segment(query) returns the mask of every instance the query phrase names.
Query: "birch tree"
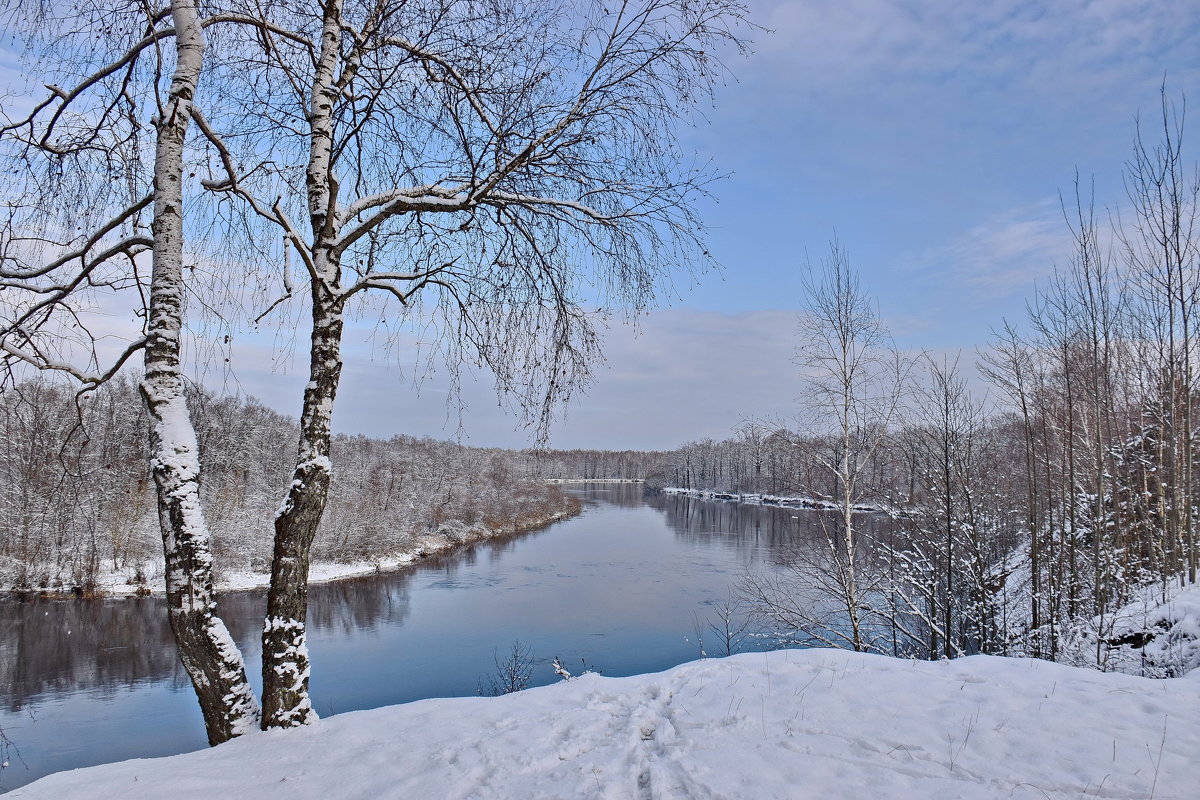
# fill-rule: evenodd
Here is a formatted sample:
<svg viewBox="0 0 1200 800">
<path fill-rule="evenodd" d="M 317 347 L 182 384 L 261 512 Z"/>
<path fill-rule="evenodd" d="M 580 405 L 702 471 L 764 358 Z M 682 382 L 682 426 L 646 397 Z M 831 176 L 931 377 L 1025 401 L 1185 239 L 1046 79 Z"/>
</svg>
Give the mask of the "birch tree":
<svg viewBox="0 0 1200 800">
<path fill-rule="evenodd" d="M 866 649 L 861 613 L 865 598 L 858 569 L 860 542 L 855 517 L 856 506 L 863 502 L 864 469 L 895 422 L 908 370 L 893 347 L 870 298 L 865 294 L 849 264 L 847 252 L 834 241 L 819 273 L 809 272 L 805 286 L 809 300 L 799 319 L 800 337 L 796 358 L 808 383 L 804 402 L 811 419 L 834 434 L 835 450 L 822 459 L 822 465 L 835 479 L 838 509 L 836 529 L 825 529 L 830 560 L 850 626 L 851 642 L 855 650 Z"/>
<path fill-rule="evenodd" d="M 371 313 L 426 327 L 452 373 L 466 360 L 493 372 L 501 398 L 544 435 L 554 410 L 586 382 L 599 345 L 589 304 L 642 309 L 671 268 L 707 260 L 700 223 L 690 209 L 712 174 L 681 164 L 674 132 L 720 71 L 716 51 L 740 44 L 733 31 L 743 9 L 729 0 L 631 2 L 568 8 L 539 0 L 417 4 L 383 0 L 332 0 L 319 6 L 246 7 L 243 16 L 260 15 L 260 25 L 233 28 L 222 68 L 223 101 L 198 122 L 213 160 L 205 186 L 216 198 L 230 230 L 284 245 L 261 256 L 280 265 L 277 297 L 264 299 L 260 317 L 303 297 L 311 318 L 310 364 L 294 478 L 275 521 L 276 547 L 264 642 L 264 713 L 268 725 L 298 724 L 310 719 L 303 621 L 309 552 L 328 497 L 331 418 L 340 380 L 346 315 L 378 292 L 392 307 L 373 306 Z M 287 259 L 299 261 L 298 277 L 289 273 Z"/>
<path fill-rule="evenodd" d="M 243 658 L 216 613 L 210 540 L 200 501 L 199 452 L 185 400 L 180 348 L 184 305 L 184 209 L 185 147 L 204 56 L 203 30 L 194 0 L 173 0 L 167 13 L 146 15 L 135 9 L 85 8 L 85 21 L 107 25 L 108 40 L 128 39 L 144 24 L 146 34 L 127 50 L 67 90 L 51 85 L 50 96 L 26 115 L 0 128 L 14 163 L 26 165 L 36 178 L 52 178 L 48 191 L 60 188 L 66 166 L 84 171 L 71 179 L 82 185 L 119 179 L 127 204 L 120 206 L 120 193 L 99 189 L 107 207 L 117 209 L 110 218 L 94 222 L 85 212 L 78 225 L 69 206 L 47 225 L 34 219 L 64 197 L 9 197 L 0 280 L 16 301 L 6 305 L 0 343 L 8 365 L 17 362 L 72 375 L 88 389 L 109 380 L 134 353 L 145 356 L 141 392 L 151 419 L 149 435 L 165 561 L 168 614 L 183 663 L 199 699 L 211 745 L 256 727 L 260 709 L 247 681 Z M 119 296 L 134 288 L 142 299 L 143 333 L 102 367 L 96 336 L 82 321 L 90 290 L 105 289 Z M 142 168 L 143 129 L 138 116 L 148 93 L 144 70 L 149 70 L 153 98 L 151 171 Z M 91 369 L 76 367 L 62 341 L 73 336 L 82 342 Z M 171 72 L 155 48 L 164 44 L 173 48 Z M 140 272 L 149 255 L 149 280 Z M 147 54 L 156 56 L 148 66 L 141 62 Z M 79 34 L 92 38 L 86 26 Z"/>
<path fill-rule="evenodd" d="M 876 576 L 862 574 L 865 559 L 857 514 L 866 497 L 867 469 L 896 422 L 908 380 L 909 365 L 896 352 L 874 306 L 851 267 L 846 250 L 835 241 L 817 269 L 810 268 L 805 279 L 806 303 L 798 319 L 799 339 L 795 358 L 807 385 L 802 401 L 803 426 L 827 447 L 814 447 L 806 454 L 832 481 L 837 512 L 819 517 L 825 539 L 822 559 L 800 551 L 789 557 L 791 574 L 782 585 L 762 576 L 749 582 L 747 588 L 759 616 L 774 624 L 792 625 L 825 642 L 863 651 L 873 649 L 871 632 L 866 629 L 871 590 L 879 584 Z M 818 602 L 810 604 L 795 596 L 798 585 L 814 581 Z M 835 603 L 836 615 L 821 604 Z"/>
</svg>

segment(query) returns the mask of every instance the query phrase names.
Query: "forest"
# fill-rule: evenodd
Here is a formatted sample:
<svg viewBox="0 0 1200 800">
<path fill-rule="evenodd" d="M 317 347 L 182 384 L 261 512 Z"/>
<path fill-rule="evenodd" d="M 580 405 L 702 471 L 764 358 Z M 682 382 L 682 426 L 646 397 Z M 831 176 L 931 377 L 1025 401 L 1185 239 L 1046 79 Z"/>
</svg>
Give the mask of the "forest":
<svg viewBox="0 0 1200 800">
<path fill-rule="evenodd" d="M 788 579 L 750 578 L 745 588 L 752 612 L 782 640 L 932 658 L 978 653 L 1022 655 L 1158 676 L 1180 674 L 1196 662 L 1195 632 L 1181 633 L 1164 605 L 1197 578 L 1197 350 L 1200 316 L 1200 232 L 1197 226 L 1198 171 L 1183 155 L 1183 107 L 1164 93 L 1161 114 L 1141 125 L 1123 175 L 1127 198 L 1120 210 L 1100 211 L 1080 180 L 1062 203 L 1064 226 L 1074 246 L 1070 262 L 1058 265 L 1027 305 L 1026 320 L 1000 320 L 972 370 L 969 356 L 900 352 L 837 242 L 811 273 L 808 302 L 799 317 L 796 363 L 806 387 L 794 420 L 745 423 L 728 440 L 690 442 L 671 455 L 662 481 L 685 489 L 816 498 L 845 513 L 829 516 L 823 543 L 796 550 Z M 888 512 L 897 526 L 872 526 L 855 508 L 865 504 Z M 816 612 L 798 598 L 819 601 Z"/>
<path fill-rule="evenodd" d="M 162 549 L 144 431 L 149 423 L 133 382 L 119 379 L 81 397 L 63 383 L 42 378 L 23 382 L 0 396 L 0 588 L 20 590 L 56 589 L 90 593 L 100 574 L 115 572 L 127 578 L 131 588 L 161 585 Z M 450 545 L 529 529 L 578 511 L 578 503 L 555 487 L 533 477 L 517 453 L 403 436 L 383 440 L 341 435 L 334 438 L 339 467 L 313 555 L 318 562 L 359 562 L 422 549 L 432 536 Z M 197 388 L 189 393 L 204 468 L 203 499 L 212 529 L 217 580 L 233 570 L 268 572 L 272 546 L 271 520 L 289 481 L 298 423 L 250 398 L 221 397 Z"/>
</svg>

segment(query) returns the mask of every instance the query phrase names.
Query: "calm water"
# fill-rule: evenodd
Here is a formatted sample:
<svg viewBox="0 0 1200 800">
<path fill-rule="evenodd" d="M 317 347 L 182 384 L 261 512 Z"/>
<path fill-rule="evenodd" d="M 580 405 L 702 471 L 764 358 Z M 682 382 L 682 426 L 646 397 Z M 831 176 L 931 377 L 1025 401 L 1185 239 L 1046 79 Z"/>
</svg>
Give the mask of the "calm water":
<svg viewBox="0 0 1200 800">
<path fill-rule="evenodd" d="M 748 569 L 769 568 L 773 551 L 793 537 L 812 535 L 815 513 L 668 497 L 642 498 L 640 484 L 573 488 L 589 502 L 582 515 L 510 542 L 481 545 L 463 553 L 401 573 L 313 586 L 310 591 L 309 634 L 314 705 L 322 716 L 436 696 L 472 695 L 515 640 L 531 647 L 537 660 L 533 686 L 557 680 L 548 662 L 557 655 L 573 672 L 585 665 L 612 677 L 656 671 L 699 657 L 693 627 Z M 12 789 L 54 771 L 117 760 L 172 754 L 206 746 L 199 707 L 178 661 L 160 598 L 83 601 L 0 602 L 0 726 L 20 752 L 9 751 L 10 766 L 0 770 L 0 790 Z M 259 634 L 266 600 L 260 591 L 225 594 L 219 610 L 246 656 L 253 680 L 259 672 Z"/>
</svg>

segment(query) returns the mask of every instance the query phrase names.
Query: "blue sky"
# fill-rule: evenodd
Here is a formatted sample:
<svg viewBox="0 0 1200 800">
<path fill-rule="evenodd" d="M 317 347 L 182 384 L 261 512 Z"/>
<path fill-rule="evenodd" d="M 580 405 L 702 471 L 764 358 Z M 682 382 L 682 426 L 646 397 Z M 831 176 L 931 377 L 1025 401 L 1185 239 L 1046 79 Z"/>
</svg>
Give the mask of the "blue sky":
<svg viewBox="0 0 1200 800">
<path fill-rule="evenodd" d="M 963 350 L 966 364 L 1004 316 L 1019 320 L 1035 287 L 1070 251 L 1057 193 L 1070 191 L 1075 172 L 1096 183 L 1097 205 L 1112 208 L 1122 200 L 1121 168 L 1130 151 L 1138 113 L 1153 122 L 1164 77 L 1171 98 L 1186 94 L 1200 104 L 1200 6 L 1195 0 L 1056 0 L 1052 2 L 931 0 L 807 0 L 751 3 L 752 19 L 772 32 L 758 34 L 752 57 L 728 62 L 735 79 L 720 88 L 708 125 L 689 133 L 686 142 L 731 176 L 715 188 L 716 202 L 703 208 L 722 273 L 696 282 L 680 276 L 667 308 L 642 319 L 640 337 L 619 326 L 608 335 L 609 367 L 555 429 L 552 444 L 565 447 L 669 447 L 688 439 L 726 436 L 741 420 L 788 415 L 801 386 L 791 362 L 795 310 L 802 301 L 800 270 L 808 252 L 818 258 L 836 232 L 901 346 L 940 352 Z M 467 392 L 466 442 L 520 445 L 524 440 L 483 389 Z M 358 401 L 345 392 L 342 409 L 363 402 L 359 420 L 371 418 L 368 387 Z M 431 396 L 411 405 L 412 411 L 442 406 Z"/>
<path fill-rule="evenodd" d="M 1164 75 L 1171 95 L 1194 94 L 1199 65 L 1200 3 L 1131 0 L 967 3 L 938 0 L 808 0 L 788 3 L 754 3 L 756 19 L 775 33 L 760 37 L 757 55 L 735 68 L 742 81 L 723 90 L 714 123 L 698 139 L 734 176 L 720 191 L 715 251 L 729 269 L 726 283 L 694 290 L 685 302 L 714 310 L 761 308 L 763 293 L 735 276 L 755 262 L 754 273 L 779 281 L 771 297 L 797 297 L 799 288 L 790 268 L 804 248 L 817 251 L 835 228 L 887 315 L 896 315 L 896 334 L 926 346 L 972 346 L 986 336 L 990 320 L 979 320 L 979 311 L 1011 313 L 1061 252 L 1063 230 L 1056 192 L 1069 189 L 1075 169 L 1097 179 L 1097 199 L 1104 205 L 1120 200 L 1120 168 L 1130 149 L 1137 112 L 1154 116 Z"/>
<path fill-rule="evenodd" d="M 607 339 L 608 366 L 553 430 L 553 446 L 666 448 L 701 437 L 722 438 L 745 419 L 787 416 L 801 387 L 791 362 L 795 314 L 802 301 L 800 271 L 808 252 L 818 258 L 836 232 L 901 347 L 942 352 L 962 350 L 967 363 L 1004 316 L 1019 319 L 1036 283 L 1067 257 L 1068 243 L 1057 192 L 1070 190 L 1076 167 L 1086 181 L 1095 178 L 1097 205 L 1112 208 L 1122 200 L 1121 168 L 1131 149 L 1136 114 L 1155 117 L 1164 75 L 1171 98 L 1191 97 L 1200 116 L 1200 0 L 807 0 L 780 2 L 752 0 L 751 19 L 770 31 L 756 33 L 754 55 L 727 61 L 733 77 L 720 89 L 706 125 L 686 133 L 685 144 L 728 174 L 701 211 L 711 227 L 711 249 L 724 268 L 696 283 L 681 274 L 671 295 L 634 330 L 616 322 Z M 408 374 L 398 375 L 392 359 L 356 342 L 351 345 L 335 423 L 347 433 L 455 435 L 459 417 L 446 409 L 444 382 L 435 374 L 415 393 Z M 236 385 L 290 414 L 297 411 L 303 378 L 294 367 L 270 369 L 270 343 L 249 337 L 235 354 Z M 530 437 L 499 409 L 486 375 L 464 389 L 463 442 L 523 447 Z M 1200 136 L 1198 117 L 1189 140 Z"/>
</svg>

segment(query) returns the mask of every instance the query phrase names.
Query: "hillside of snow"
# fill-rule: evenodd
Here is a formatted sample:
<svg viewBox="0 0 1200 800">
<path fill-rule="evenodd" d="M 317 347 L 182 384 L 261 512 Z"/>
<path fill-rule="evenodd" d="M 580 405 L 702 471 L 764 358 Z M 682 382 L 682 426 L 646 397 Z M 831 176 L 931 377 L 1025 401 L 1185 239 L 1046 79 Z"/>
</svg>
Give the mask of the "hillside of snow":
<svg viewBox="0 0 1200 800">
<path fill-rule="evenodd" d="M 918 662 L 832 650 L 795 650 L 692 662 L 661 673 L 622 678 L 585 675 L 562 683 L 496 698 L 436 699 L 330 717 L 312 728 L 255 734 L 209 750 L 160 759 L 134 760 L 53 775 L 10 793 L 12 798 L 171 798 L 185 800 L 229 797 L 344 798 L 868 798 L 1195 798 L 1200 784 L 1200 676 L 1155 680 L 1074 668 L 1041 661 L 977 656 L 948 662 Z"/>
<path fill-rule="evenodd" d="M 1106 670 L 1150 677 L 1175 677 L 1200 668 L 1200 583 L 1183 587 L 1154 585 L 1141 587 L 1137 592 L 1135 599 L 1106 618 L 1095 617 L 1089 626 L 1083 626 L 1067 641 L 1068 651 L 1061 660 L 1087 666 L 1095 666 L 1096 638 L 1103 639 L 1102 662 Z"/>
</svg>

